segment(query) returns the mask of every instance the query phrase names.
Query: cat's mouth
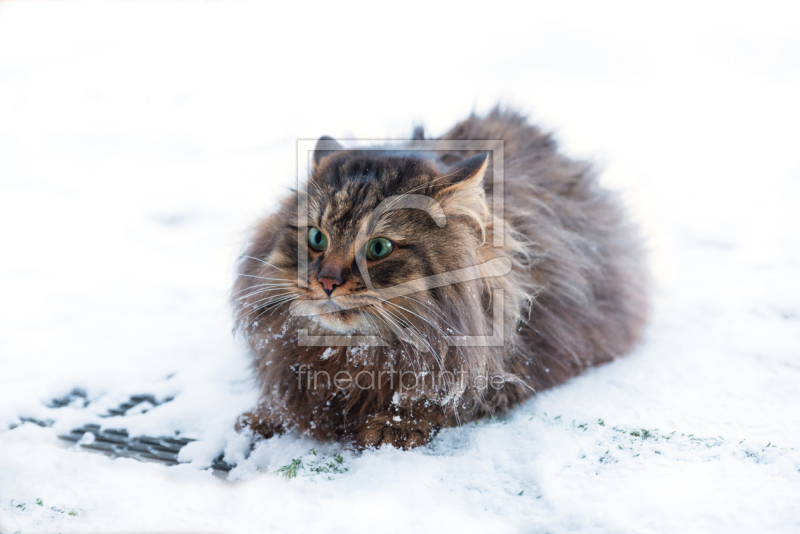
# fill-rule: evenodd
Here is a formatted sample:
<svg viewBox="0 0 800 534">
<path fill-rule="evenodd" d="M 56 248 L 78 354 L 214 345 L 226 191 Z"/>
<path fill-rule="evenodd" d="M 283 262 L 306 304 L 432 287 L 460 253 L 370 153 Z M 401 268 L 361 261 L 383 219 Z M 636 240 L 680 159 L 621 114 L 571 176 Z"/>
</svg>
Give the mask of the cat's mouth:
<svg viewBox="0 0 800 534">
<path fill-rule="evenodd" d="M 321 326 L 340 334 L 384 335 L 396 329 L 410 328 L 409 320 L 400 313 L 387 313 L 379 302 L 370 302 L 362 296 L 354 296 L 354 299 L 339 299 L 332 299 L 328 301 L 306 301 L 307 306 L 300 315 L 305 316 Z"/>
<path fill-rule="evenodd" d="M 362 319 L 356 314 L 349 311 L 336 311 L 312 316 L 312 320 L 329 329 L 339 333 L 351 333 L 360 329 L 363 324 Z"/>
<path fill-rule="evenodd" d="M 358 308 L 343 307 L 334 299 L 322 302 L 306 301 L 310 308 L 306 308 L 313 313 L 306 313 L 313 321 L 327 328 L 339 333 L 351 333 L 362 330 L 368 325 L 364 318 L 364 313 Z"/>
<path fill-rule="evenodd" d="M 347 334 L 381 335 L 401 329 L 409 328 L 411 324 L 403 306 L 392 306 L 392 301 L 372 295 L 371 292 L 360 292 L 336 296 L 332 298 L 324 299 L 315 298 L 294 300 L 290 306 L 290 314 L 299 317 L 307 317 L 319 325 L 338 333 Z M 412 315 L 418 315 L 412 312 L 408 312 Z"/>
</svg>

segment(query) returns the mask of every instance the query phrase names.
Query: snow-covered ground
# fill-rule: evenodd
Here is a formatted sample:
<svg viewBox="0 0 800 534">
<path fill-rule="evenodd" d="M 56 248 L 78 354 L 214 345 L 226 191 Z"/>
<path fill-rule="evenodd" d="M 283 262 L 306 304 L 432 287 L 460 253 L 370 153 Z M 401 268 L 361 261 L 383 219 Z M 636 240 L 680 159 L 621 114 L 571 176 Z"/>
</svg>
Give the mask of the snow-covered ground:
<svg viewBox="0 0 800 534">
<path fill-rule="evenodd" d="M 0 521 L 0 533 L 111 532 L 474 532 L 797 532 L 800 528 L 800 244 L 800 17 L 787 5 L 673 4 L 652 10 L 641 5 L 548 4 L 537 8 L 490 3 L 439 9 L 430 3 L 359 7 L 234 3 L 19 3 L 0 2 Z M 650 327 L 635 353 L 532 399 L 505 418 L 443 431 L 430 446 L 408 452 L 386 449 L 359 454 L 291 434 L 260 443 L 246 460 L 249 441 L 231 431 L 233 420 L 256 399 L 245 350 L 233 338 L 226 298 L 246 229 L 295 178 L 295 140 L 327 135 L 368 138 L 404 138 L 420 120 L 435 135 L 474 108 L 482 112 L 498 100 L 520 106 L 557 134 L 567 152 L 599 162 L 607 184 L 623 190 L 649 235 L 657 287 Z M 150 436 L 175 435 L 198 438 L 180 453 L 186 464 L 172 467 L 70 449 L 57 435 L 92 421 Z M 173 400 L 144 413 L 100 419 L 107 410 L 142 392 Z M 78 387 L 91 401 L 53 410 L 46 403 Z M 235 468 L 226 479 L 206 468 L 222 451 Z M 51 429 L 20 422 L 21 417 L 55 421 Z"/>
</svg>

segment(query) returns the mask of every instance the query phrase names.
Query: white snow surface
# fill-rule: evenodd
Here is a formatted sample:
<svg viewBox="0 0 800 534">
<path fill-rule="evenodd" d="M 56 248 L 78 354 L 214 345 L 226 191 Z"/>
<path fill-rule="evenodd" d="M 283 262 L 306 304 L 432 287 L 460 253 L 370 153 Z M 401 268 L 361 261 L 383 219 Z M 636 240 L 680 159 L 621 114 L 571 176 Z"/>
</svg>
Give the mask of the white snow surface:
<svg viewBox="0 0 800 534">
<path fill-rule="evenodd" d="M 174 3 L 0 3 L 0 519 L 1 534 L 91 532 L 798 532 L 800 528 L 800 313 L 800 30 L 790 4 L 668 4 L 659 8 L 609 3 L 487 4 L 439 7 L 430 3 L 344 8 L 338 4 Z M 256 443 L 232 430 L 234 419 L 257 400 L 248 353 L 232 335 L 227 298 L 247 229 L 295 181 L 295 140 L 320 137 L 402 138 L 420 121 L 435 135 L 473 110 L 486 111 L 497 101 L 517 106 L 556 133 L 566 153 L 596 161 L 608 186 L 620 189 L 648 236 L 655 282 L 652 320 L 635 352 L 530 400 L 505 417 L 442 431 L 429 446 L 407 452 L 385 448 L 359 453 L 292 434 Z M 181 452 L 182 465 L 170 467 L 73 449 L 56 435 L 92 422 L 152 437 L 179 434 L 198 439 Z M 135 414 L 100 419 L 107 409 L 143 392 L 175 400 Z M 82 387 L 91 401 L 53 410 L 47 402 Z M 236 467 L 226 478 L 207 467 L 222 452 Z M 20 416 L 55 422 L 51 428 L 20 424 Z"/>
</svg>

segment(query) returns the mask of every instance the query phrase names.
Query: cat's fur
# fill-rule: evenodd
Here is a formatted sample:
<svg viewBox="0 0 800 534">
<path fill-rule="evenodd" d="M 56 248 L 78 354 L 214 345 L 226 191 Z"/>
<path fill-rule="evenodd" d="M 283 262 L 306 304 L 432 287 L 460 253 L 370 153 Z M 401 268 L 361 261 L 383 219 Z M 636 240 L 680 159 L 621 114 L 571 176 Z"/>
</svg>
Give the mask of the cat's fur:
<svg viewBox="0 0 800 534">
<path fill-rule="evenodd" d="M 409 153 L 319 150 L 308 186 L 311 225 L 325 232 L 330 241 L 324 253 L 308 249 L 308 288 L 297 287 L 298 254 L 297 196 L 285 197 L 277 211 L 259 222 L 241 259 L 234 293 L 236 323 L 254 351 L 262 397 L 258 407 L 238 422 L 266 436 L 293 428 L 323 440 L 346 438 L 362 448 L 387 443 L 407 449 L 428 442 L 436 430 L 504 411 L 541 390 L 561 383 L 589 367 L 604 363 L 630 351 L 639 338 L 647 316 L 646 278 L 640 243 L 617 197 L 599 186 L 590 166 L 558 154 L 554 140 L 514 112 L 496 109 L 485 117 L 472 116 L 454 126 L 440 140 L 504 140 L 504 226 L 492 220 L 492 161 L 476 152 L 413 153 L 414 141 L 408 142 Z M 397 245 L 392 255 L 368 265 L 368 275 L 376 289 L 483 263 L 497 257 L 510 259 L 512 272 L 429 289 L 384 303 L 368 289 L 356 263 L 359 230 L 383 199 L 406 193 L 427 195 L 439 203 L 447 219 L 442 228 L 425 210 L 401 209 L 384 213 L 370 236 L 391 238 Z M 339 333 L 368 334 L 373 325 L 390 346 L 328 348 L 298 345 L 298 329 L 307 329 L 310 336 Z M 492 292 L 503 290 L 505 346 L 447 347 L 446 336 L 492 334 Z M 336 311 L 336 304 L 309 304 L 322 316 L 291 316 L 290 299 L 329 299 L 320 282 L 322 270 L 342 281 L 331 296 L 367 305 L 348 311 Z M 340 372 L 372 371 L 374 387 L 337 387 L 326 380 Z M 403 371 L 418 377 L 439 372 L 441 380 L 399 383 Z M 417 329 L 412 341 L 398 339 L 397 325 Z M 494 234 L 503 226 L 504 247 L 492 248 Z M 486 387 L 491 379 L 502 387 Z M 361 385 L 371 383 L 365 373 Z M 418 128 L 413 138 L 424 138 Z"/>
</svg>

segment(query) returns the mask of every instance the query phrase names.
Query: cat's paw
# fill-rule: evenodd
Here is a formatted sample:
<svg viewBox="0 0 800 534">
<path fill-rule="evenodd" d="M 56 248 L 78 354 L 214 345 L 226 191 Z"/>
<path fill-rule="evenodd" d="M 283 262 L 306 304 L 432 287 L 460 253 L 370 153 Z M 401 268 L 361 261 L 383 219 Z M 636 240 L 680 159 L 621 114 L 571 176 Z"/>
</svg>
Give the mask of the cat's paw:
<svg viewBox="0 0 800 534">
<path fill-rule="evenodd" d="M 283 433 L 283 426 L 270 420 L 265 414 L 257 410 L 243 414 L 238 417 L 235 426 L 236 431 L 240 432 L 246 429 L 251 429 L 253 433 L 267 439 L 275 435 L 279 435 Z"/>
<path fill-rule="evenodd" d="M 428 421 L 409 418 L 393 415 L 379 415 L 372 418 L 360 426 L 353 435 L 354 446 L 358 449 L 375 448 L 385 444 L 389 444 L 399 449 L 408 450 L 427 444 L 435 434 L 436 427 Z"/>
</svg>

